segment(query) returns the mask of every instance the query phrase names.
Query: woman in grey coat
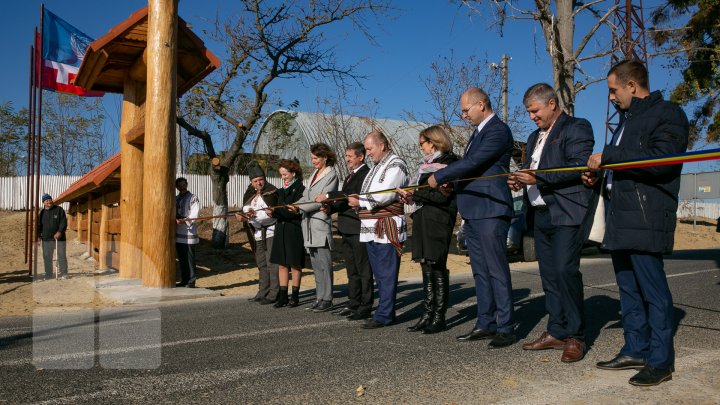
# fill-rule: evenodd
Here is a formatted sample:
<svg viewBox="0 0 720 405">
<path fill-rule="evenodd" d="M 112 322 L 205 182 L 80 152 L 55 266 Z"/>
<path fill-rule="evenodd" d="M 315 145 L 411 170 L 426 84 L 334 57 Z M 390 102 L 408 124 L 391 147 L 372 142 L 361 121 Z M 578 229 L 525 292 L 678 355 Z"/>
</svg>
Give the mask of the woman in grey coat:
<svg viewBox="0 0 720 405">
<path fill-rule="evenodd" d="M 312 163 L 316 168 L 307 187 L 298 203 L 304 203 L 292 207 L 304 215 L 301 224 L 305 247 L 309 254 L 315 276 L 316 290 L 316 302 L 306 309 L 316 312 L 324 312 L 332 308 L 333 282 L 333 272 L 331 255 L 332 241 L 332 218 L 322 210 L 322 201 L 326 199 L 326 194 L 338 190 L 338 178 L 333 166 L 337 160 L 336 155 L 327 144 L 318 143 L 311 146 Z"/>
</svg>

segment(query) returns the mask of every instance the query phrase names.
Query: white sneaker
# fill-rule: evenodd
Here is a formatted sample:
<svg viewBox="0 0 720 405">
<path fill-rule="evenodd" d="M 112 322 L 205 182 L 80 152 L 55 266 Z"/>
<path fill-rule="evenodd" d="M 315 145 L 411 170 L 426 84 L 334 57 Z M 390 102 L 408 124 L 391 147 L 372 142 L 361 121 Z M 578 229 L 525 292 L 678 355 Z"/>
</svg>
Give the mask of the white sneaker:
<svg viewBox="0 0 720 405">
<path fill-rule="evenodd" d="M 60 275 L 59 278 L 59 280 L 66 280 L 70 278 L 66 275 Z"/>
</svg>

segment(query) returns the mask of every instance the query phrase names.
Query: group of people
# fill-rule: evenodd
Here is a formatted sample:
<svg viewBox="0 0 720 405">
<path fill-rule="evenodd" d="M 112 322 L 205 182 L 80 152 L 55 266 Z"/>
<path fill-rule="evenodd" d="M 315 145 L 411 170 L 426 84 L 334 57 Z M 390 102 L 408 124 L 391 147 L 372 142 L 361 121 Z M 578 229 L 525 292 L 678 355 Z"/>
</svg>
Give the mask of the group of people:
<svg viewBox="0 0 720 405">
<path fill-rule="evenodd" d="M 422 316 L 406 330 L 431 334 L 445 330 L 449 291 L 447 256 L 457 213 L 462 217 L 477 299 L 477 319 L 472 330 L 455 338 L 461 342 L 489 339 L 489 349 L 508 347 L 516 342 L 511 278 L 505 243 L 513 211 L 511 191 L 525 190 L 528 225 L 533 229 L 548 322 L 539 337 L 522 343 L 523 350 L 561 349 L 560 361 L 567 363 L 582 360 L 586 354 L 583 280 L 580 271 L 580 251 L 594 221 L 596 207 L 601 204 L 605 211 L 603 246 L 610 251 L 620 295 L 625 343 L 615 358 L 597 363 L 598 368 L 609 370 L 639 369 L 629 382 L 641 386 L 655 385 L 671 379 L 674 369 L 672 297 L 665 277 L 662 255 L 672 251 L 682 165 L 655 166 L 621 170 L 603 170 L 606 165 L 684 152 L 688 144 L 688 120 L 681 109 L 648 88 L 648 72 L 642 63 L 625 60 L 612 67 L 607 78 L 610 100 L 620 112 L 621 123 L 602 152 L 593 154 L 594 136 L 589 121 L 563 113 L 556 91 L 544 82 L 529 87 L 522 103 L 537 128 L 528 138 L 522 169 L 513 173 L 508 172 L 514 142 L 510 128 L 494 113 L 489 96 L 479 88 L 469 88 L 460 99 L 462 117 L 475 127 L 461 158 L 454 154 L 451 140 L 441 126 L 432 126 L 419 133 L 418 144 L 424 155 L 416 173 L 409 173 L 407 164 L 391 149 L 389 139 L 379 130 L 368 133 L 363 142 L 350 144 L 344 152 L 349 171 L 340 188 L 333 167 L 337 157 L 325 143 L 311 146 L 312 162 L 316 169 L 306 190 L 298 180 L 303 176 L 296 162 L 284 161 L 280 164 L 284 186 L 277 190 L 266 184 L 263 171 L 251 174 L 252 184 L 239 219 L 247 222 L 254 235 L 261 288 L 254 300 L 279 306 L 296 305 L 304 252 L 296 250 L 302 245 L 309 255 L 316 278 L 316 300 L 308 309 L 321 313 L 332 308 L 331 215 L 335 214 L 348 276 L 348 302 L 333 312 L 353 320 L 364 320 L 363 328 L 374 329 L 393 324 L 400 257 L 407 234 L 406 216 L 412 217 L 412 259 L 420 264 L 423 283 Z M 288 269 L 293 269 L 293 296 L 287 301 Z M 377 286 L 378 304 L 373 313 L 373 284 Z M 587 166 L 587 171 L 546 169 Z M 365 163 L 365 156 L 374 164 L 369 168 Z M 282 243 L 271 242 L 280 235 Z"/>
</svg>

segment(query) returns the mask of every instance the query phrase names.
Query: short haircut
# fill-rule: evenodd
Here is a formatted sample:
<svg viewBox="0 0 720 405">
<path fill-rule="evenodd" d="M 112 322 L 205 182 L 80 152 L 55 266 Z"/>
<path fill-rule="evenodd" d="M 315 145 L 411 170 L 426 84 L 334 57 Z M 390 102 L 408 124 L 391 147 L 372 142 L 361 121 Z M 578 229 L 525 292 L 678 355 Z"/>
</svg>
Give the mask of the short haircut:
<svg viewBox="0 0 720 405">
<path fill-rule="evenodd" d="M 418 134 L 433 144 L 436 149 L 444 153 L 448 153 L 452 151 L 452 143 L 447 133 L 441 126 L 437 125 L 433 125 L 423 130 Z"/>
<path fill-rule="evenodd" d="M 531 86 L 525 93 L 523 97 L 523 103 L 526 107 L 533 101 L 537 101 L 541 102 L 546 106 L 550 100 L 554 100 L 557 105 L 559 101 L 557 94 L 554 90 L 549 84 L 545 83 L 538 83 Z"/>
<path fill-rule="evenodd" d="M 175 182 L 175 186 L 178 186 L 179 184 L 179 183 L 183 182 L 187 183 L 188 182 L 186 178 L 182 177 L 178 177 Z"/>
<path fill-rule="evenodd" d="M 293 159 L 294 160 L 288 159 L 282 159 L 279 164 L 279 168 L 283 168 L 290 172 L 295 174 L 297 179 L 302 179 L 302 169 L 298 161 Z"/>
<path fill-rule="evenodd" d="M 344 149 L 347 151 L 353 151 L 356 156 L 361 156 L 365 157 L 366 155 L 366 150 L 364 146 L 361 142 L 352 142 Z"/>
<path fill-rule="evenodd" d="M 337 157 L 335 152 L 325 143 L 316 143 L 311 146 L 310 150 L 313 155 L 327 159 L 326 160 L 326 166 L 334 166 L 337 161 Z"/>
<path fill-rule="evenodd" d="M 377 143 L 385 145 L 386 149 L 390 149 L 390 146 L 388 138 L 384 135 L 382 131 L 378 130 L 374 130 L 372 131 L 366 135 L 366 139 L 372 139 Z"/>
<path fill-rule="evenodd" d="M 469 89 L 465 93 L 469 97 L 471 102 L 475 102 L 480 101 L 484 103 L 492 111 L 492 105 L 489 97 L 487 93 L 483 90 L 477 87 L 473 87 Z"/>
<path fill-rule="evenodd" d="M 627 85 L 628 82 L 632 80 L 640 87 L 644 89 L 649 89 L 649 85 L 648 72 L 644 64 L 636 60 L 624 60 L 613 66 L 608 73 L 608 76 L 614 74 L 618 83 L 623 86 Z"/>
</svg>

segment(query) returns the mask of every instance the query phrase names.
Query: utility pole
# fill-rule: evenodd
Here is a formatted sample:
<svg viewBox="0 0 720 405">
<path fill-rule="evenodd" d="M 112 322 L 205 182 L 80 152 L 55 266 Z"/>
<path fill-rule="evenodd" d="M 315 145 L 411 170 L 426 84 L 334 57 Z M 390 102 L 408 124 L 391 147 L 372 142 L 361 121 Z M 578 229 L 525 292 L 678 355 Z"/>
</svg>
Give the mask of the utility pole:
<svg viewBox="0 0 720 405">
<path fill-rule="evenodd" d="M 507 123 L 508 117 L 508 62 L 510 58 L 505 54 L 503 54 L 501 64 L 500 66 L 494 63 L 489 66 L 493 70 L 501 69 L 502 79 L 501 97 L 502 107 L 502 120 Z"/>
</svg>

